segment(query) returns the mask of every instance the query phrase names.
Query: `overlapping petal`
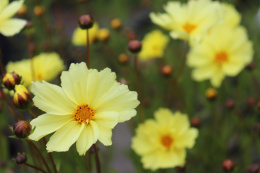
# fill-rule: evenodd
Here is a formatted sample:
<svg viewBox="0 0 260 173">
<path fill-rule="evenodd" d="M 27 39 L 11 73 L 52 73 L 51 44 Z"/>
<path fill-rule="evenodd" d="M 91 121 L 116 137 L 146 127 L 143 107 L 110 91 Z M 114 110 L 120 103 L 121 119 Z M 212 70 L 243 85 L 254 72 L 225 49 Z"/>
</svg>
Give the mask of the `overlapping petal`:
<svg viewBox="0 0 260 173">
<path fill-rule="evenodd" d="M 20 32 L 21 29 L 26 25 L 26 21 L 21 19 L 7 19 L 9 20 L 0 21 L 0 33 L 1 33 L 6 36 L 12 36 Z"/>
</svg>

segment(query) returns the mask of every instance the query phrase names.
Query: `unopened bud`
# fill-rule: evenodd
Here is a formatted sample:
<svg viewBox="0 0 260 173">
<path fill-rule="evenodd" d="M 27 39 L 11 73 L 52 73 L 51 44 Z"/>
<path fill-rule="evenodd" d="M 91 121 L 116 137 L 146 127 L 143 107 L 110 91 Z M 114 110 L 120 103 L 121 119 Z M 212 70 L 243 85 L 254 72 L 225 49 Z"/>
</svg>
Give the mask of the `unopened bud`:
<svg viewBox="0 0 260 173">
<path fill-rule="evenodd" d="M 107 41 L 109 39 L 110 35 L 110 31 L 108 29 L 104 28 L 102 30 L 101 28 L 98 32 L 98 39 L 101 41 Z"/>
<path fill-rule="evenodd" d="M 16 137 L 21 138 L 25 138 L 30 135 L 32 127 L 29 122 L 22 120 L 16 123 L 15 124 L 13 127 L 13 131 Z"/>
<path fill-rule="evenodd" d="M 121 28 L 122 27 L 122 23 L 120 19 L 116 18 L 112 20 L 110 24 L 112 28 L 117 30 Z"/>
<path fill-rule="evenodd" d="M 23 4 L 21 8 L 18 10 L 17 15 L 20 16 L 25 16 L 27 12 L 27 8 L 25 4 Z"/>
<path fill-rule="evenodd" d="M 162 75 L 167 77 L 171 75 L 173 70 L 171 66 L 169 65 L 165 65 L 161 67 L 160 70 L 160 71 Z"/>
<path fill-rule="evenodd" d="M 35 6 L 34 11 L 34 15 L 38 17 L 40 17 L 44 14 L 45 10 L 46 9 L 42 6 Z"/>
<path fill-rule="evenodd" d="M 251 165 L 247 170 L 248 173 L 258 173 L 259 171 L 259 165 L 255 164 L 253 165 Z"/>
<path fill-rule="evenodd" d="M 228 100 L 227 100 L 225 104 L 226 108 L 229 109 L 233 109 L 235 107 L 235 103 L 234 100 L 230 100 L 232 99 Z"/>
<path fill-rule="evenodd" d="M 125 64 L 128 63 L 129 59 L 129 56 L 126 54 L 123 53 L 119 55 L 119 61 L 121 64 Z"/>
<path fill-rule="evenodd" d="M 207 89 L 205 94 L 207 99 L 210 100 L 215 100 L 217 96 L 217 94 L 218 94 L 216 89 L 212 88 L 209 88 Z"/>
<path fill-rule="evenodd" d="M 78 24 L 81 29 L 88 29 L 92 28 L 94 24 L 94 20 L 92 16 L 88 14 L 80 16 L 80 18 L 78 20 Z"/>
<path fill-rule="evenodd" d="M 16 156 L 16 160 L 15 158 L 17 164 L 21 164 L 26 163 L 27 159 L 26 155 L 24 154 L 20 154 Z"/>
<path fill-rule="evenodd" d="M 255 99 L 251 97 L 247 99 L 247 105 L 251 107 L 254 107 L 255 105 Z"/>
<path fill-rule="evenodd" d="M 141 51 L 142 45 L 140 41 L 136 40 L 131 40 L 128 45 L 128 47 L 129 51 L 133 53 L 137 53 Z"/>
<path fill-rule="evenodd" d="M 191 126 L 196 127 L 196 128 L 200 127 L 201 123 L 201 122 L 200 118 L 196 117 L 193 117 L 191 120 Z"/>
<path fill-rule="evenodd" d="M 234 168 L 234 166 L 235 166 L 233 161 L 229 159 L 224 161 L 223 160 L 222 166 L 223 170 L 227 172 L 231 172 Z"/>
<path fill-rule="evenodd" d="M 12 90 L 14 89 L 15 85 L 16 85 L 20 84 L 21 80 L 21 78 L 17 73 L 13 72 L 9 73 L 7 73 L 4 75 L 2 80 L 3 84 L 7 89 Z"/>
<path fill-rule="evenodd" d="M 22 85 L 16 85 L 15 87 L 15 91 L 13 99 L 14 103 L 18 108 L 22 109 L 26 109 L 29 104 L 31 100 L 31 97 L 29 91 Z"/>
</svg>

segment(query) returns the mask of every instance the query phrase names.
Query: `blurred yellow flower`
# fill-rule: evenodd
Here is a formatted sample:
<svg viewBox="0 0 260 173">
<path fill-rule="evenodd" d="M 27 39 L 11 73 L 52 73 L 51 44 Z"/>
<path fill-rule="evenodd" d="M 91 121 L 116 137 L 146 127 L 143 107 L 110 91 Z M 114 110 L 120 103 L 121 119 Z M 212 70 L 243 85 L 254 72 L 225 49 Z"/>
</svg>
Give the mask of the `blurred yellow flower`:
<svg viewBox="0 0 260 173">
<path fill-rule="evenodd" d="M 73 45 L 78 46 L 85 46 L 86 44 L 87 35 L 87 31 L 82 29 L 78 27 L 74 30 L 72 37 L 72 41 Z M 89 35 L 89 43 L 93 43 L 97 37 L 98 35 L 99 27 L 97 23 L 94 23 L 93 27 L 88 31 Z"/>
<path fill-rule="evenodd" d="M 246 31 L 242 26 L 234 28 L 227 25 L 220 25 L 213 28 L 207 36 L 202 40 L 201 44 L 194 45 L 188 55 L 188 65 L 195 68 L 192 73 L 192 77 L 197 81 L 202 81 L 210 78 L 211 84 L 215 87 L 219 87 L 221 84 L 225 76 L 235 76 L 251 61 L 253 56 L 253 52 L 252 43 L 248 40 L 247 36 Z"/>
<path fill-rule="evenodd" d="M 144 168 L 148 169 L 155 170 L 159 168 L 169 168 L 177 166 L 184 166 L 185 162 L 186 152 L 186 148 L 192 148 L 198 135 L 198 130 L 194 128 L 190 128 L 190 124 L 187 115 L 177 112 L 173 114 L 169 109 L 164 108 L 160 108 L 155 114 L 155 120 L 145 120 L 147 121 L 139 126 L 136 131 L 136 136 L 132 140 L 132 148 L 137 154 L 141 156 L 141 161 L 143 164 Z"/>
<path fill-rule="evenodd" d="M 229 26 L 233 27 L 237 27 L 239 24 L 241 20 L 241 16 L 237 10 L 236 10 L 234 6 L 226 3 L 221 3 L 219 9 L 219 13 L 220 19 L 219 24 L 229 25 Z"/>
<path fill-rule="evenodd" d="M 33 66 L 34 76 L 35 80 L 41 81 L 42 80 L 50 81 L 56 77 L 61 71 L 65 69 L 63 62 L 58 54 L 54 52 L 50 53 L 42 53 L 34 57 L 33 58 Z M 33 78 L 32 74 L 31 61 L 30 59 L 25 59 L 20 61 L 14 62 L 9 62 L 6 67 L 6 71 L 9 72 L 15 72 L 21 76 L 22 76 L 22 81 L 24 86 L 30 86 L 32 81 L 34 81 Z"/>
<path fill-rule="evenodd" d="M 186 4 L 182 4 L 179 2 L 170 2 L 164 7 L 165 13 L 157 13 L 152 12 L 150 15 L 152 22 L 166 29 L 171 31 L 170 36 L 175 39 L 188 40 L 191 44 L 195 41 L 199 41 L 208 30 L 213 25 L 218 21 L 218 17 L 217 10 L 219 4 L 217 2 L 213 2 L 209 0 L 191 0 Z"/>
<path fill-rule="evenodd" d="M 169 37 L 165 35 L 159 30 L 155 30 L 151 32 L 147 34 L 146 34 L 142 42 L 142 49 L 138 56 L 141 61 L 150 60 L 148 59 L 157 58 L 162 58 L 164 53 L 165 48 L 169 41 Z"/>
<path fill-rule="evenodd" d="M 6 36 L 12 36 L 20 32 L 22 28 L 26 25 L 27 22 L 25 20 L 14 18 L 10 18 L 13 16 L 17 13 L 22 6 L 24 2 L 24 0 L 14 1 L 8 5 L 8 0 L 0 0 L 0 33 Z"/>
<path fill-rule="evenodd" d="M 34 82 L 32 86 L 32 91 L 35 96 L 33 99 L 35 105 L 40 109 L 46 113 L 31 121 L 31 125 L 36 128 L 29 138 L 37 141 L 44 136 L 54 132 L 47 144 L 47 149 L 49 152 L 56 151 L 60 152 L 64 151 L 68 151 L 72 144 L 76 142 L 76 146 L 77 150 L 80 155 L 85 155 L 86 151 L 98 140 L 106 146 L 112 144 L 111 138 L 113 129 L 117 123 L 126 121 L 136 115 L 136 111 L 135 109 L 139 104 L 136 92 L 129 91 L 128 86 L 121 84 L 116 81 L 116 74 L 107 68 L 99 72 L 94 69 L 88 69 L 85 63 L 78 64 L 71 64 L 69 70 L 70 71 L 63 71 L 61 77 L 61 87 L 50 84 L 44 81 L 42 83 L 38 82 Z"/>
</svg>

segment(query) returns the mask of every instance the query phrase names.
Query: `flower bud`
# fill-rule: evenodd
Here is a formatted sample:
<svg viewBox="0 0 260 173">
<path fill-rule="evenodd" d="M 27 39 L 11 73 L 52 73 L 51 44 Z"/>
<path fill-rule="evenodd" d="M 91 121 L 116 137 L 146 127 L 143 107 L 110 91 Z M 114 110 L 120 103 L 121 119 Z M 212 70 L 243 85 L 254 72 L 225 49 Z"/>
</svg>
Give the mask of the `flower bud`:
<svg viewBox="0 0 260 173">
<path fill-rule="evenodd" d="M 18 10 L 17 15 L 23 17 L 21 16 L 25 16 L 27 12 L 27 7 L 24 3 L 21 8 Z"/>
<path fill-rule="evenodd" d="M 80 16 L 80 18 L 78 20 L 78 24 L 81 29 L 88 29 L 92 28 L 94 24 L 94 20 L 92 16 L 88 14 Z"/>
<path fill-rule="evenodd" d="M 29 104 L 31 100 L 31 97 L 29 91 L 22 85 L 16 85 L 15 87 L 15 91 L 13 99 L 14 103 L 18 108 L 23 109 L 27 108 L 27 107 Z"/>
<path fill-rule="evenodd" d="M 196 128 L 200 127 L 201 123 L 201 122 L 200 118 L 196 117 L 193 117 L 191 120 L 191 126 L 196 127 Z"/>
<path fill-rule="evenodd" d="M 35 6 L 34 11 L 34 15 L 38 17 L 40 17 L 44 14 L 45 10 L 46 9 L 42 6 Z"/>
<path fill-rule="evenodd" d="M 256 103 L 255 104 L 255 99 L 251 97 L 247 99 L 247 105 L 251 107 L 254 107 Z"/>
<path fill-rule="evenodd" d="M 225 107 L 228 109 L 233 109 L 235 107 L 235 103 L 234 100 L 230 100 L 232 99 L 228 100 L 227 100 L 225 104 Z"/>
<path fill-rule="evenodd" d="M 25 138 L 30 135 L 31 130 L 32 128 L 29 122 L 22 120 L 16 123 L 15 124 L 13 127 L 13 131 L 16 137 L 21 138 Z"/>
<path fill-rule="evenodd" d="M 21 77 L 17 74 L 14 72 L 10 72 L 12 73 L 7 73 L 4 75 L 2 80 L 3 84 L 7 89 L 12 90 L 14 89 L 15 85 L 16 85 L 20 84 L 21 80 Z"/>
<path fill-rule="evenodd" d="M 140 42 L 137 40 L 131 40 L 128 45 L 128 47 L 129 51 L 133 53 L 137 53 L 141 51 L 142 46 L 141 42 Z"/>
<path fill-rule="evenodd" d="M 255 164 L 253 165 L 251 165 L 247 170 L 248 173 L 258 173 L 259 171 L 259 165 Z"/>
<path fill-rule="evenodd" d="M 128 82 L 123 78 L 119 80 L 119 83 L 124 85 L 128 85 Z"/>
<path fill-rule="evenodd" d="M 217 96 L 217 94 L 218 94 L 216 89 L 212 88 L 208 88 L 206 91 L 206 95 L 205 93 L 207 99 L 210 100 L 215 100 Z"/>
<path fill-rule="evenodd" d="M 248 69 L 246 70 L 253 71 L 251 70 L 255 69 L 256 65 L 255 62 L 250 62 L 252 63 L 248 64 L 246 68 Z"/>
<path fill-rule="evenodd" d="M 234 166 L 235 166 L 233 161 L 229 159 L 228 160 L 224 160 L 222 164 L 222 169 L 227 172 L 231 172 L 234 168 Z"/>
<path fill-rule="evenodd" d="M 123 53 L 119 55 L 119 61 L 121 64 L 125 64 L 128 63 L 129 59 L 129 56 L 126 54 Z"/>
<path fill-rule="evenodd" d="M 24 154 L 20 154 L 16 156 L 16 160 L 15 158 L 17 164 L 21 164 L 26 163 L 27 159 L 26 155 Z"/>
<path fill-rule="evenodd" d="M 120 29 L 122 27 L 122 23 L 120 19 L 116 18 L 112 20 L 110 24 L 112 26 L 110 27 L 117 30 Z"/>
<path fill-rule="evenodd" d="M 160 71 L 162 75 L 167 77 L 171 75 L 173 70 L 171 66 L 169 65 L 165 65 L 161 67 L 160 70 Z"/>
<path fill-rule="evenodd" d="M 110 35 L 110 31 L 108 29 L 104 28 L 102 30 L 101 28 L 98 32 L 98 39 L 101 41 L 107 41 L 109 39 Z"/>
</svg>

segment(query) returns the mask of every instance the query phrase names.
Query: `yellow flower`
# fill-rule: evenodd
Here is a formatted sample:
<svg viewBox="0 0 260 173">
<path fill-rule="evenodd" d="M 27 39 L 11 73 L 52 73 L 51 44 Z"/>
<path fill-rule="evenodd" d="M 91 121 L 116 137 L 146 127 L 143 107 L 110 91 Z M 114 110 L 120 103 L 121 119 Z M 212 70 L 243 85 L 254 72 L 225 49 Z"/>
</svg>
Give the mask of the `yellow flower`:
<svg viewBox="0 0 260 173">
<path fill-rule="evenodd" d="M 212 2 L 208 0 L 191 0 L 186 4 L 182 4 L 179 2 L 170 2 L 164 7 L 165 13 L 159 13 L 157 14 L 153 12 L 150 15 L 152 22 L 166 29 L 171 31 L 170 36 L 175 39 L 188 40 L 191 44 L 195 41 L 199 41 L 204 34 L 206 34 L 207 30 L 218 21 L 218 17 L 217 13 L 218 3 L 216 2 Z"/>
<path fill-rule="evenodd" d="M 241 16 L 238 11 L 234 8 L 235 7 L 231 5 L 226 3 L 221 3 L 219 8 L 219 12 L 220 20 L 219 24 L 223 24 L 228 25 L 232 27 L 237 27 L 239 24 L 241 20 Z"/>
<path fill-rule="evenodd" d="M 132 140 L 132 148 L 137 154 L 141 156 L 141 161 L 143 164 L 144 168 L 148 169 L 155 170 L 159 168 L 169 168 L 177 166 L 184 166 L 185 162 L 186 152 L 186 148 L 192 148 L 198 135 L 198 130 L 194 128 L 190 128 L 190 124 L 187 115 L 177 112 L 173 114 L 169 109 L 164 108 L 160 108 L 155 114 L 155 120 L 148 120 L 144 123 L 139 126 L 136 131 L 136 136 Z"/>
<path fill-rule="evenodd" d="M 8 5 L 8 0 L 1 0 L 0 3 L 0 33 L 6 36 L 12 36 L 20 32 L 22 28 L 26 25 L 26 21 L 21 19 L 14 18 L 10 19 L 13 16 L 17 13 L 22 6 L 24 2 L 24 0 L 14 1 Z"/>
<path fill-rule="evenodd" d="M 243 27 L 238 27 L 234 28 L 226 25 L 220 25 L 213 28 L 207 36 L 203 40 L 200 44 L 194 45 L 188 55 L 188 65 L 195 68 L 192 73 L 192 77 L 197 81 L 202 81 L 210 78 L 211 84 L 215 87 L 219 87 L 221 84 L 225 76 L 235 76 L 252 60 L 253 52 L 252 43 L 248 40 L 247 36 L 246 31 Z"/>
<path fill-rule="evenodd" d="M 47 144 L 47 149 L 49 152 L 56 151 L 60 152 L 64 151 L 68 151 L 72 144 L 76 142 L 76 147 L 79 154 L 84 155 L 89 148 L 98 140 L 106 146 L 112 144 L 111 138 L 113 129 L 117 123 L 126 121 L 136 115 L 136 111 L 135 109 L 139 104 L 136 92 L 131 92 L 126 85 L 121 84 L 116 81 L 116 74 L 111 72 L 111 70 L 107 68 L 99 72 L 94 69 L 87 69 L 86 63 L 82 63 L 78 64 L 71 64 L 69 71 L 63 71 L 61 77 L 61 87 L 50 84 L 44 81 L 42 83 L 38 82 L 34 82 L 32 86 L 32 91 L 35 96 L 33 99 L 35 105 L 40 109 L 46 113 L 31 121 L 31 125 L 37 129 L 28 138 L 37 141 L 44 136 L 54 132 Z"/>
<path fill-rule="evenodd" d="M 73 45 L 78 46 L 85 46 L 86 44 L 87 35 L 87 31 L 82 29 L 78 27 L 74 30 L 72 38 L 72 41 Z M 98 35 L 99 27 L 97 23 L 94 23 L 93 27 L 88 31 L 89 35 L 89 43 L 93 43 L 97 37 Z"/>
<path fill-rule="evenodd" d="M 160 58 L 163 56 L 164 52 L 164 50 L 169 40 L 168 36 L 164 35 L 161 31 L 157 30 L 155 30 L 151 32 L 147 34 L 146 34 L 142 42 L 142 49 L 140 53 L 139 54 L 139 59 L 143 61 L 148 60 L 154 58 Z"/>
<path fill-rule="evenodd" d="M 50 81 L 56 77 L 61 71 L 65 69 L 63 62 L 60 58 L 58 54 L 54 52 L 50 53 L 42 53 L 34 57 L 33 58 L 33 64 L 34 74 L 35 80 L 39 80 L 39 81 L 43 80 Z M 10 62 L 7 64 L 6 71 L 8 72 L 12 72 L 14 71 L 21 76 L 22 76 L 22 81 L 24 82 L 23 86 L 30 86 L 32 81 L 34 81 L 32 75 L 31 60 L 29 59 L 25 59 L 20 61 L 14 62 Z"/>
</svg>

